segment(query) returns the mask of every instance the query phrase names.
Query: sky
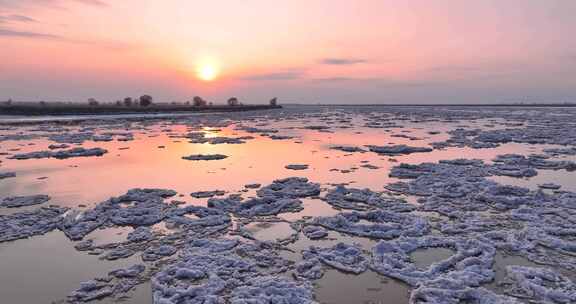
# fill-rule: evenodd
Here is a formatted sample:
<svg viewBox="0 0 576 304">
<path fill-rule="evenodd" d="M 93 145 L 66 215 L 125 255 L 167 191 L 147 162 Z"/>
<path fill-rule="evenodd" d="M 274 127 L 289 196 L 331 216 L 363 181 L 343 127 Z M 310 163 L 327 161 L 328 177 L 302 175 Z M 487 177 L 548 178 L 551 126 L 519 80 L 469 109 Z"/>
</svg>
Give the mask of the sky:
<svg viewBox="0 0 576 304">
<path fill-rule="evenodd" d="M 186 101 L 197 95 L 218 104 L 233 95 L 245 103 L 264 103 L 276 96 L 280 102 L 352 104 L 371 103 L 497 103 L 520 102 L 576 102 L 576 0 L 301 0 L 202 0 L 0 0 L 0 100 L 55 100 L 84 102 L 91 97 L 107 103 L 128 96 L 152 95 L 157 102 Z"/>
</svg>

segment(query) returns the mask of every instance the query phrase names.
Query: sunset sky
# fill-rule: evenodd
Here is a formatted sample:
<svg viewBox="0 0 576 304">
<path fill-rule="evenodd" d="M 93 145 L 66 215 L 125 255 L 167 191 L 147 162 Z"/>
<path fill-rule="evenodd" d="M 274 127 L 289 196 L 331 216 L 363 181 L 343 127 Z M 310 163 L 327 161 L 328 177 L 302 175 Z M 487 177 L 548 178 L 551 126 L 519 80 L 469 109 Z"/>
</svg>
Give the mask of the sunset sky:
<svg viewBox="0 0 576 304">
<path fill-rule="evenodd" d="M 576 101 L 576 1 L 572 0 L 366 0 L 362 1 L 314 0 L 208 0 L 0 0 L 0 99 L 29 100 L 71 100 L 85 102 L 90 96 L 105 102 L 146 93 L 153 95 L 156 101 L 188 100 L 196 94 L 218 103 L 233 95 L 247 103 L 263 103 L 276 96 L 283 102 L 319 103 L 426 103 L 542 101 Z"/>
</svg>

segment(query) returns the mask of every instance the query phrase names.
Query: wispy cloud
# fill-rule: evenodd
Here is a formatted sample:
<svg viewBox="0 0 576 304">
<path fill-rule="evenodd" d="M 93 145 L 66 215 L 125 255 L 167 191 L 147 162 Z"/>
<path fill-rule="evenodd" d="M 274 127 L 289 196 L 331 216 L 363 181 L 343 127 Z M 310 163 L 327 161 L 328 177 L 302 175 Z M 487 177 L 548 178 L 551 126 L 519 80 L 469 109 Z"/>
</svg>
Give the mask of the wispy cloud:
<svg viewBox="0 0 576 304">
<path fill-rule="evenodd" d="M 12 15 L 0 15 L 0 23 L 14 22 L 33 23 L 39 22 L 35 19 L 24 15 L 14 14 L 10 14 Z"/>
<path fill-rule="evenodd" d="M 60 43 L 82 44 L 87 45 L 93 45 L 105 49 L 120 51 L 128 51 L 139 47 L 139 45 L 125 42 L 101 40 L 86 40 L 70 38 L 56 34 L 21 30 L 17 30 L 0 26 L 0 41 L 2 38 L 11 39 L 20 39 L 43 40 L 48 40 Z"/>
<path fill-rule="evenodd" d="M 410 87 L 418 87 L 434 85 L 439 83 L 435 81 L 426 81 L 428 80 L 420 81 L 413 81 L 407 80 L 403 81 L 399 80 L 393 80 L 385 78 L 379 77 L 328 77 L 326 78 L 316 78 L 311 80 L 320 83 L 326 83 L 326 84 L 342 82 L 358 83 L 362 83 L 376 85 L 380 88 L 387 88 Z"/>
<path fill-rule="evenodd" d="M 23 38 L 38 39 L 61 40 L 66 40 L 62 37 L 57 35 L 45 33 L 41 33 L 28 31 L 22 31 L 14 30 L 6 28 L 0 28 L 0 38 L 3 37 L 12 37 Z"/>
<path fill-rule="evenodd" d="M 429 71 L 436 72 L 475 72 L 480 71 L 483 69 L 479 66 L 465 65 L 442 65 L 438 66 L 430 67 Z"/>
<path fill-rule="evenodd" d="M 304 73 L 303 71 L 285 71 L 283 72 L 279 72 L 260 74 L 249 75 L 239 78 L 242 80 L 256 81 L 275 80 L 290 80 L 299 79 L 303 77 Z"/>
<path fill-rule="evenodd" d="M 318 78 L 312 79 L 313 81 L 322 82 L 344 82 L 361 81 L 365 81 L 363 82 L 370 81 L 378 81 L 385 80 L 382 78 L 378 78 L 358 77 L 342 77 L 338 76 L 336 77 L 332 77 Z"/>
<path fill-rule="evenodd" d="M 321 65 L 322 64 L 331 65 L 351 65 L 363 63 L 366 63 L 366 60 L 357 58 L 325 58 L 320 60 Z"/>
<path fill-rule="evenodd" d="M 100 7 L 104 7 L 108 6 L 108 3 L 102 0 L 0 0 L 0 7 L 9 8 L 21 8 L 33 6 L 41 6 L 45 7 L 61 9 L 65 9 L 67 4 L 74 3 L 79 3 L 92 6 Z"/>
<path fill-rule="evenodd" d="M 87 5 L 98 6 L 108 6 L 108 3 L 105 2 L 101 0 L 74 0 L 75 2 L 79 2 Z"/>
</svg>

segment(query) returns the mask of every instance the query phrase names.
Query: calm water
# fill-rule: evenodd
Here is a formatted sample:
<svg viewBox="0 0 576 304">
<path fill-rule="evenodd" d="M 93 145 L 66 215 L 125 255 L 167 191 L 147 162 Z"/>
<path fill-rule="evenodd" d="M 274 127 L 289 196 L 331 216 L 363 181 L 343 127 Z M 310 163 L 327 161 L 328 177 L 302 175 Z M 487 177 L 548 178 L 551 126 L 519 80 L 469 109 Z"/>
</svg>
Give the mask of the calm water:
<svg viewBox="0 0 576 304">
<path fill-rule="evenodd" d="M 224 190 L 230 193 L 242 193 L 246 197 L 254 195 L 255 191 L 242 192 L 245 184 L 256 183 L 266 185 L 279 178 L 294 176 L 303 176 L 321 184 L 324 190 L 331 188 L 331 184 L 348 183 L 353 187 L 383 191 L 384 185 L 396 181 L 388 176 L 390 168 L 401 163 L 419 163 L 464 157 L 488 160 L 499 154 L 512 153 L 528 154 L 541 151 L 544 146 L 508 144 L 492 149 L 449 148 L 432 152 L 390 157 L 369 153 L 349 153 L 328 149 L 334 145 L 357 146 L 399 144 L 426 146 L 432 142 L 445 140 L 448 136 L 445 132 L 458 126 L 462 122 L 401 122 L 403 128 L 363 128 L 364 116 L 344 112 L 346 122 L 326 121 L 326 117 L 288 117 L 271 120 L 264 117 L 243 121 L 241 125 L 277 129 L 279 135 L 293 136 L 293 139 L 273 140 L 268 137 L 237 130 L 238 120 L 223 127 L 206 126 L 198 129 L 209 137 L 217 136 L 236 137 L 249 135 L 256 137 L 243 144 L 194 144 L 181 137 L 202 124 L 175 119 L 127 122 L 117 121 L 92 125 L 67 125 L 64 129 L 53 133 L 73 133 L 92 126 L 98 132 L 132 132 L 134 141 L 84 142 L 81 146 L 87 148 L 100 147 L 110 152 L 101 157 L 84 157 L 61 160 L 53 159 L 8 160 L 9 154 L 43 150 L 53 143 L 44 137 L 26 140 L 9 140 L 1 142 L 0 171 L 15 171 L 18 177 L 0 180 L 0 195 L 4 197 L 17 195 L 46 194 L 52 197 L 50 203 L 84 210 L 111 197 L 120 195 L 132 188 L 163 188 L 176 190 L 179 194 L 175 199 L 191 204 L 205 206 L 207 199 L 190 198 L 190 192 L 209 190 Z M 72 243 L 58 230 L 43 235 L 0 244 L 0 303 L 48 303 L 61 301 L 82 282 L 105 274 L 111 270 L 141 262 L 139 255 L 111 262 L 75 250 Z M 408 303 L 409 287 L 402 283 L 368 271 L 356 277 L 331 269 L 317 282 L 316 297 L 319 302 L 335 304 L 362 303 Z M 294 253 L 283 253 L 284 257 L 297 261 L 301 250 L 311 245 L 329 247 L 341 241 L 360 243 L 367 252 L 377 242 L 363 238 L 355 238 L 331 231 L 328 240 L 311 241 L 303 237 L 289 246 Z M 534 188 L 537 184 L 553 181 L 563 186 L 565 190 L 576 190 L 571 172 L 547 171 L 531 179 L 498 178 L 500 182 Z M 247 227 L 257 239 L 270 240 L 287 237 L 293 232 L 287 222 L 273 223 L 252 223 Z M 293 221 L 308 216 L 333 215 L 339 212 L 320 199 L 305 199 L 303 212 L 279 214 L 282 219 Z M 98 230 L 87 236 L 99 243 L 122 242 L 131 228 Z M 450 256 L 449 250 L 429 250 L 415 253 L 413 257 L 422 267 Z M 148 284 L 142 284 L 122 303 L 151 303 L 151 292 Z M 36 125 L 3 128 L 0 134 L 45 134 L 46 129 L 38 130 Z M 192 154 L 217 154 L 230 156 L 224 160 L 210 161 L 187 161 L 180 157 Z M 333 134 L 301 128 L 309 125 L 329 125 Z M 488 120 L 467 121 L 467 127 L 487 128 Z M 309 164 L 308 170 L 295 171 L 284 168 L 289 164 Z M 0 209 L 1 215 L 37 207 L 33 206 L 15 209 Z M 499 264 L 512 264 L 516 261 L 500 258 Z M 419 140 L 391 136 L 400 134 L 412 136 Z M 210 125 L 220 123 L 219 119 L 211 119 Z M 367 163 L 379 169 L 364 168 Z M 435 135 L 428 134 L 432 130 L 441 132 Z"/>
</svg>

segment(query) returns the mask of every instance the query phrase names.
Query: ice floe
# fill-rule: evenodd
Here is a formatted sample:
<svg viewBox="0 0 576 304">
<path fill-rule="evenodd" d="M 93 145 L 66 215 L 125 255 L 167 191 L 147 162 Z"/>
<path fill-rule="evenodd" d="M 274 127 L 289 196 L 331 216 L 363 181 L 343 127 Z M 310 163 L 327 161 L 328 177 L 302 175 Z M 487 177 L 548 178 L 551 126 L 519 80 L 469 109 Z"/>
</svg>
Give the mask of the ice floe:
<svg viewBox="0 0 576 304">
<path fill-rule="evenodd" d="M 69 209 L 65 208 L 52 206 L 50 207 L 44 207 L 31 211 L 27 211 L 6 215 L 0 215 L 0 242 L 10 241 L 18 239 L 31 237 L 31 236 L 44 234 L 57 228 L 62 221 L 63 215 Z"/>
<path fill-rule="evenodd" d="M 195 161 L 204 160 L 221 160 L 227 158 L 228 156 L 220 154 L 192 154 L 194 155 L 184 156 L 183 155 L 182 159 Z"/>
<path fill-rule="evenodd" d="M 28 206 L 36 205 L 44 203 L 50 200 L 50 197 L 47 195 L 31 195 L 27 196 L 22 196 L 6 197 L 0 200 L 0 207 L 14 208 Z"/>
<path fill-rule="evenodd" d="M 64 159 L 76 157 L 82 157 L 101 156 L 109 152 L 105 149 L 99 148 L 89 148 L 89 149 L 78 147 L 67 150 L 49 151 L 41 151 L 18 154 L 8 157 L 11 159 L 23 160 L 30 159 L 49 158 Z"/>
</svg>

